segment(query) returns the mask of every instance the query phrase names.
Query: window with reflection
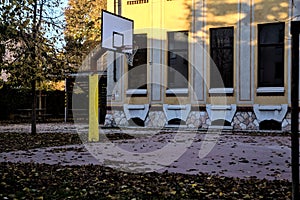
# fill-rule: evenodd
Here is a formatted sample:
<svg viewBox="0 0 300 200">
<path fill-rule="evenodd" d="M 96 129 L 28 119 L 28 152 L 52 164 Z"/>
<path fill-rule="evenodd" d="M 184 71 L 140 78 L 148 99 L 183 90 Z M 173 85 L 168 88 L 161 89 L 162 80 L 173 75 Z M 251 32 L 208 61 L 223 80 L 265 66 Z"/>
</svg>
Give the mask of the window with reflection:
<svg viewBox="0 0 300 200">
<path fill-rule="evenodd" d="M 259 24 L 258 27 L 258 87 L 284 87 L 284 35 L 285 23 L 271 23 L 269 24 Z"/>
<path fill-rule="evenodd" d="M 226 27 L 222 28 L 210 28 L 210 54 L 211 58 L 214 63 L 211 64 L 210 71 L 210 88 L 233 88 L 233 62 L 234 50 L 233 45 L 234 31 L 233 27 Z"/>
<path fill-rule="evenodd" d="M 168 63 L 168 80 L 167 84 L 168 88 L 188 88 L 188 45 L 188 31 L 179 31 L 177 32 L 168 32 L 168 55 L 167 59 Z"/>
<path fill-rule="evenodd" d="M 138 48 L 138 49 L 134 56 L 133 61 L 133 66 L 128 65 L 128 89 L 147 89 L 147 35 L 145 34 L 135 34 L 134 37 L 134 43 Z"/>
</svg>

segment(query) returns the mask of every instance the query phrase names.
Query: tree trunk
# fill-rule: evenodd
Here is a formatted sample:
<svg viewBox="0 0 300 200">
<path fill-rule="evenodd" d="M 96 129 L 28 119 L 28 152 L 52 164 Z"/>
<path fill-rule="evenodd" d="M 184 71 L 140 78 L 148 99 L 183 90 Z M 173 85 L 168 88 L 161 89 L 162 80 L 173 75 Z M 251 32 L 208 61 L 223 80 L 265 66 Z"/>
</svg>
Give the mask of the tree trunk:
<svg viewBox="0 0 300 200">
<path fill-rule="evenodd" d="M 36 108 L 37 104 L 36 95 L 36 83 L 33 79 L 31 86 L 32 86 L 31 90 L 33 91 L 31 93 L 32 97 L 32 111 L 31 126 L 31 134 L 36 134 Z"/>
<path fill-rule="evenodd" d="M 33 74 L 34 77 L 31 83 L 32 107 L 31 127 L 31 134 L 36 134 L 36 108 L 37 104 L 36 95 L 36 74 Z M 37 5 L 37 0 L 34 1 L 33 25 L 32 30 L 33 34 L 33 38 L 34 42 L 36 42 L 37 34 L 37 28 L 38 30 L 37 23 Z M 33 49 L 32 47 L 32 57 L 35 62 L 36 60 L 36 56 L 37 54 L 35 46 Z"/>
</svg>

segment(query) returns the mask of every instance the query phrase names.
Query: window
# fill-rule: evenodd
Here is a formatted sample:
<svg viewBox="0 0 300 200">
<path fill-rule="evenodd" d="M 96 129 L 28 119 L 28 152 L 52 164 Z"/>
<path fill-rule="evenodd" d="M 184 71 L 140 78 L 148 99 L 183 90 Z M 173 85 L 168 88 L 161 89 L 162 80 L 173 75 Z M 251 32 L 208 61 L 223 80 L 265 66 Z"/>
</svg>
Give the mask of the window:
<svg viewBox="0 0 300 200">
<path fill-rule="evenodd" d="M 284 87 L 284 23 L 272 23 L 270 24 L 262 24 L 258 25 L 258 87 Z"/>
<path fill-rule="evenodd" d="M 233 88 L 233 57 L 234 53 L 233 44 L 234 31 L 233 27 L 227 27 L 223 28 L 210 28 L 210 54 L 211 58 L 214 63 L 210 66 L 210 88 Z M 216 74 L 220 74 L 221 79 L 217 78 Z"/>
<path fill-rule="evenodd" d="M 181 31 L 177 32 L 168 32 L 168 67 L 168 89 L 181 88 L 188 88 L 188 32 L 186 31 Z"/>
<path fill-rule="evenodd" d="M 138 48 L 138 49 L 134 56 L 133 61 L 133 66 L 128 65 L 128 89 L 147 89 L 147 35 L 145 34 L 135 34 L 134 37 L 134 45 L 139 47 Z"/>
</svg>

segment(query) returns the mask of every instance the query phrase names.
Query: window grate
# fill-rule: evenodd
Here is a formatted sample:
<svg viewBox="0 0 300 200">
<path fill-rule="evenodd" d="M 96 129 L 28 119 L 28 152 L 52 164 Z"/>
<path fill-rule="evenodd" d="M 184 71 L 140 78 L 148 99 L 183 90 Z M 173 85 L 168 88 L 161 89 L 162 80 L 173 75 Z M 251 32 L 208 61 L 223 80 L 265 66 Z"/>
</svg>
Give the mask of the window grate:
<svg viewBox="0 0 300 200">
<path fill-rule="evenodd" d="M 149 3 L 149 0 L 130 0 L 132 1 L 127 1 L 127 5 L 133 5 L 140 4 Z"/>
</svg>

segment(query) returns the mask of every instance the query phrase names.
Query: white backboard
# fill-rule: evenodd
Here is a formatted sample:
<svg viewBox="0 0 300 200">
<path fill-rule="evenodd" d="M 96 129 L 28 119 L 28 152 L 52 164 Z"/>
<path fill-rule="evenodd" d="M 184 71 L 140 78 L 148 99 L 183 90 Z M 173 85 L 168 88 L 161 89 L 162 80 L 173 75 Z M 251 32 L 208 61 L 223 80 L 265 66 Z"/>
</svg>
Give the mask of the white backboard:
<svg viewBox="0 0 300 200">
<path fill-rule="evenodd" d="M 115 51 L 123 53 L 124 46 L 125 48 L 126 46 L 126 52 L 131 51 L 132 51 L 133 41 L 133 20 L 111 13 L 105 10 L 102 10 L 102 48 L 105 48 L 112 51 Z"/>
</svg>

